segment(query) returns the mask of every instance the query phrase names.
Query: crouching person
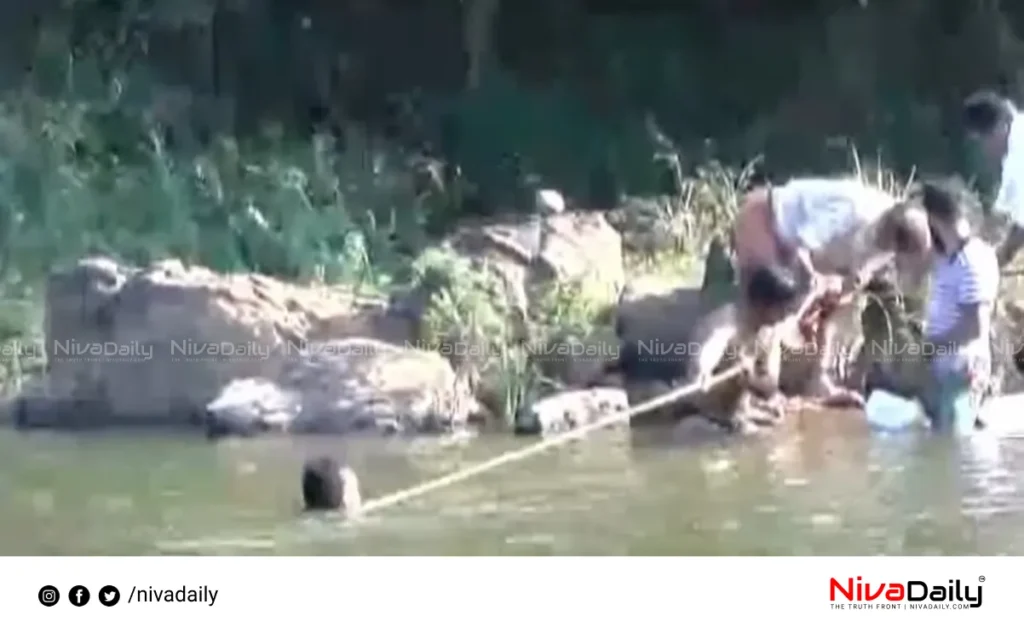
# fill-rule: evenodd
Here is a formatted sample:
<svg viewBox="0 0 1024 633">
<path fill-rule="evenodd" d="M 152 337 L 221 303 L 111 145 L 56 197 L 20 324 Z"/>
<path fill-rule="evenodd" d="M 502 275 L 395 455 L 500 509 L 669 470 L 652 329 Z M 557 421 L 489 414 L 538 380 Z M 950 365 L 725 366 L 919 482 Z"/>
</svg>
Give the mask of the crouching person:
<svg viewBox="0 0 1024 633">
<path fill-rule="evenodd" d="M 732 303 L 724 305 L 705 316 L 694 330 L 692 341 L 696 344 L 698 353 L 690 359 L 687 368 L 687 380 L 708 385 L 701 394 L 689 402 L 701 417 L 734 431 L 751 432 L 762 426 L 771 426 L 781 421 L 785 411 L 785 401 L 778 389 L 782 355 L 779 324 L 791 313 L 793 303 L 800 297 L 799 283 L 791 271 L 780 265 L 759 267 L 751 272 L 743 289 L 742 306 Z M 715 375 L 736 365 L 741 364 L 746 370 L 737 379 L 712 387 L 709 382 Z"/>
</svg>

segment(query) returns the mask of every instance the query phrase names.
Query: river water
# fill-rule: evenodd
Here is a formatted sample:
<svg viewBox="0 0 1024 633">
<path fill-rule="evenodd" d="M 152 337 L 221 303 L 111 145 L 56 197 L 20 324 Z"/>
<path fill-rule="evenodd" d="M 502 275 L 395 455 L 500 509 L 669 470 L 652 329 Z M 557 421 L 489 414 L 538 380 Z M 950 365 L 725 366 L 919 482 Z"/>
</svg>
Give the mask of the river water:
<svg viewBox="0 0 1024 633">
<path fill-rule="evenodd" d="M 312 554 L 531 555 L 713 555 L 1024 554 L 1024 440 L 985 434 L 964 441 L 923 434 L 888 436 L 869 433 L 856 421 L 822 420 L 774 437 L 686 446 L 619 428 L 595 432 L 591 437 L 346 524 L 335 517 L 299 514 L 299 471 L 304 457 L 323 453 L 344 454 L 362 479 L 364 499 L 375 497 L 522 445 L 526 440 L 488 435 L 466 442 L 436 440 L 343 440 L 328 438 L 277 438 L 214 443 L 186 434 L 23 434 L 0 428 L 0 555 Z"/>
</svg>

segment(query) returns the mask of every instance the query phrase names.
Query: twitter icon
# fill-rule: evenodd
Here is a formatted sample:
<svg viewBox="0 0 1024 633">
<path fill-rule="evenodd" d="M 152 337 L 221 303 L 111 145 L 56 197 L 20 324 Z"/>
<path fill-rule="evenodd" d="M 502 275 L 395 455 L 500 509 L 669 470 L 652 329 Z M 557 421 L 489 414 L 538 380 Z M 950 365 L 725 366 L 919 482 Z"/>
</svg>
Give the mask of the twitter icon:
<svg viewBox="0 0 1024 633">
<path fill-rule="evenodd" d="M 98 597 L 101 604 L 108 607 L 116 606 L 120 599 L 120 592 L 114 585 L 105 585 L 99 592 Z"/>
</svg>

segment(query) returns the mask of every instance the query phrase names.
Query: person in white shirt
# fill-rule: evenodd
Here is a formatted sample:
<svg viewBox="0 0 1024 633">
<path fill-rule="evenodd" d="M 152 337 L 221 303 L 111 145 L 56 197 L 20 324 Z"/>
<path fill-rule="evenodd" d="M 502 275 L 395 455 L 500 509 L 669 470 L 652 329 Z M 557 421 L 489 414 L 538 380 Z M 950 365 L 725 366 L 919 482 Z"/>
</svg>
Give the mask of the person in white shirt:
<svg viewBox="0 0 1024 633">
<path fill-rule="evenodd" d="M 735 223 L 733 241 L 741 292 L 741 307 L 751 278 L 760 270 L 783 265 L 802 273 L 810 285 L 810 292 L 834 298 L 842 292 L 861 287 L 889 264 L 900 251 L 923 255 L 931 249 L 924 211 L 905 205 L 884 191 L 853 178 L 798 178 L 776 187 L 764 187 L 753 190 L 745 197 Z M 834 310 L 823 305 L 820 313 L 820 365 L 816 370 L 811 391 L 826 402 L 862 404 L 859 395 L 834 384 L 828 372 L 835 340 Z"/>
<path fill-rule="evenodd" d="M 1005 267 L 1016 255 L 1024 243 L 1024 124 L 1015 106 L 1007 99 L 991 91 L 981 91 L 972 95 L 963 104 L 963 124 L 967 134 L 977 142 L 989 159 L 1000 164 L 1000 185 L 993 207 L 994 211 L 1008 216 L 1011 226 L 1009 233 L 997 250 L 997 257 L 1000 267 Z"/>
<path fill-rule="evenodd" d="M 980 423 L 979 414 L 988 390 L 992 367 L 990 340 L 993 314 L 1000 280 L 1000 273 L 994 248 L 972 233 L 956 191 L 943 183 L 926 183 L 920 193 L 923 205 L 927 210 L 934 240 L 935 254 L 926 316 L 924 349 L 929 358 L 926 375 L 918 383 L 900 386 L 882 373 L 880 385 L 903 395 L 919 397 L 935 431 L 971 432 Z"/>
</svg>

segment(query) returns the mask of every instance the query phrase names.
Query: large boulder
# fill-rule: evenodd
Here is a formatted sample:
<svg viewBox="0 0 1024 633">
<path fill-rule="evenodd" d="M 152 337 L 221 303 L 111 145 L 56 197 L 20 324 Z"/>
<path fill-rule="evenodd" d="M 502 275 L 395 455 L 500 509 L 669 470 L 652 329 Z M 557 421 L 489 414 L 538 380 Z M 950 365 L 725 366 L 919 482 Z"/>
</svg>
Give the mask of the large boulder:
<svg viewBox="0 0 1024 633">
<path fill-rule="evenodd" d="M 441 245 L 440 249 L 468 262 L 477 273 L 485 271 L 501 284 L 501 299 L 511 311 L 524 319 L 537 292 L 547 289 L 552 284 L 571 284 L 579 288 L 581 294 L 598 304 L 612 305 L 625 282 L 621 240 L 618 234 L 600 214 L 568 212 L 531 217 L 521 217 L 462 225 Z M 421 312 L 429 308 L 431 295 L 443 290 L 444 286 L 459 283 L 465 279 L 444 279 L 444 270 L 422 280 L 428 288 L 402 292 L 401 302 L 407 306 L 417 306 Z M 458 262 L 453 262 L 447 267 L 458 268 Z"/>
<path fill-rule="evenodd" d="M 392 306 L 418 325 L 418 343 L 439 351 L 460 371 L 467 372 L 479 397 L 495 410 L 502 410 L 502 357 L 509 348 L 525 344 L 537 356 L 536 361 L 557 371 L 557 379 L 568 385 L 584 386 L 600 376 L 604 361 L 615 354 L 614 340 L 604 332 L 574 331 L 550 332 L 545 321 L 550 319 L 548 304 L 571 292 L 572 305 L 596 313 L 613 305 L 625 281 L 620 237 L 599 213 L 549 211 L 530 217 L 513 217 L 463 225 L 441 244 L 424 252 L 415 264 L 417 278 L 411 288 L 403 288 L 392 297 Z M 568 358 L 579 348 L 596 351 L 585 358 Z"/>
<path fill-rule="evenodd" d="M 603 421 L 607 415 L 622 415 L 621 423 L 627 422 L 629 418 L 623 414 L 628 409 L 628 399 L 626 393 L 621 389 L 609 387 L 596 388 L 567 391 L 543 398 L 532 404 L 529 409 L 517 418 L 515 428 L 517 434 L 528 435 L 539 434 L 546 435 L 567 432 L 578 427 Z"/>
<path fill-rule="evenodd" d="M 450 239 L 451 246 L 457 251 L 473 259 L 486 261 L 499 270 L 513 294 L 525 309 L 534 286 L 547 282 L 579 284 L 586 297 L 609 304 L 614 302 L 625 283 L 621 236 L 600 213 L 566 212 L 536 217 L 461 227 Z"/>
<path fill-rule="evenodd" d="M 616 330 L 620 345 L 617 367 L 620 372 L 631 406 L 662 394 L 673 387 L 684 376 L 690 354 L 694 352 L 694 329 L 701 319 L 731 302 L 735 296 L 735 272 L 730 255 L 719 238 L 710 243 L 705 259 L 703 281 L 699 286 L 689 283 L 681 283 L 679 279 L 650 275 L 630 280 L 620 298 L 616 315 Z M 631 425 L 644 425 L 674 422 L 686 409 L 670 406 L 650 413 L 633 417 Z"/>
<path fill-rule="evenodd" d="M 209 436 L 241 435 L 250 436 L 265 433 L 324 433 L 339 434 L 370 430 L 391 433 L 420 433 L 458 430 L 479 417 L 481 409 L 470 392 L 468 382 L 457 374 L 446 360 L 436 353 L 363 338 L 349 338 L 319 343 L 286 360 L 278 378 L 256 377 L 233 380 L 205 408 L 204 422 Z"/>
<path fill-rule="evenodd" d="M 401 342 L 409 336 L 409 323 L 390 314 L 384 300 L 360 297 L 338 289 L 296 286 L 256 274 L 219 274 L 203 267 L 189 267 L 173 259 L 142 269 L 123 266 L 107 258 L 89 258 L 69 270 L 54 273 L 48 282 L 44 325 L 48 360 L 47 401 L 55 406 L 68 403 L 105 421 L 147 423 L 193 419 L 226 384 L 239 377 L 278 376 L 283 361 L 313 341 L 350 336 L 368 336 Z M 27 426 L 46 425 L 50 415 L 20 421 Z M 41 411 L 38 401 L 27 410 Z"/>
</svg>

